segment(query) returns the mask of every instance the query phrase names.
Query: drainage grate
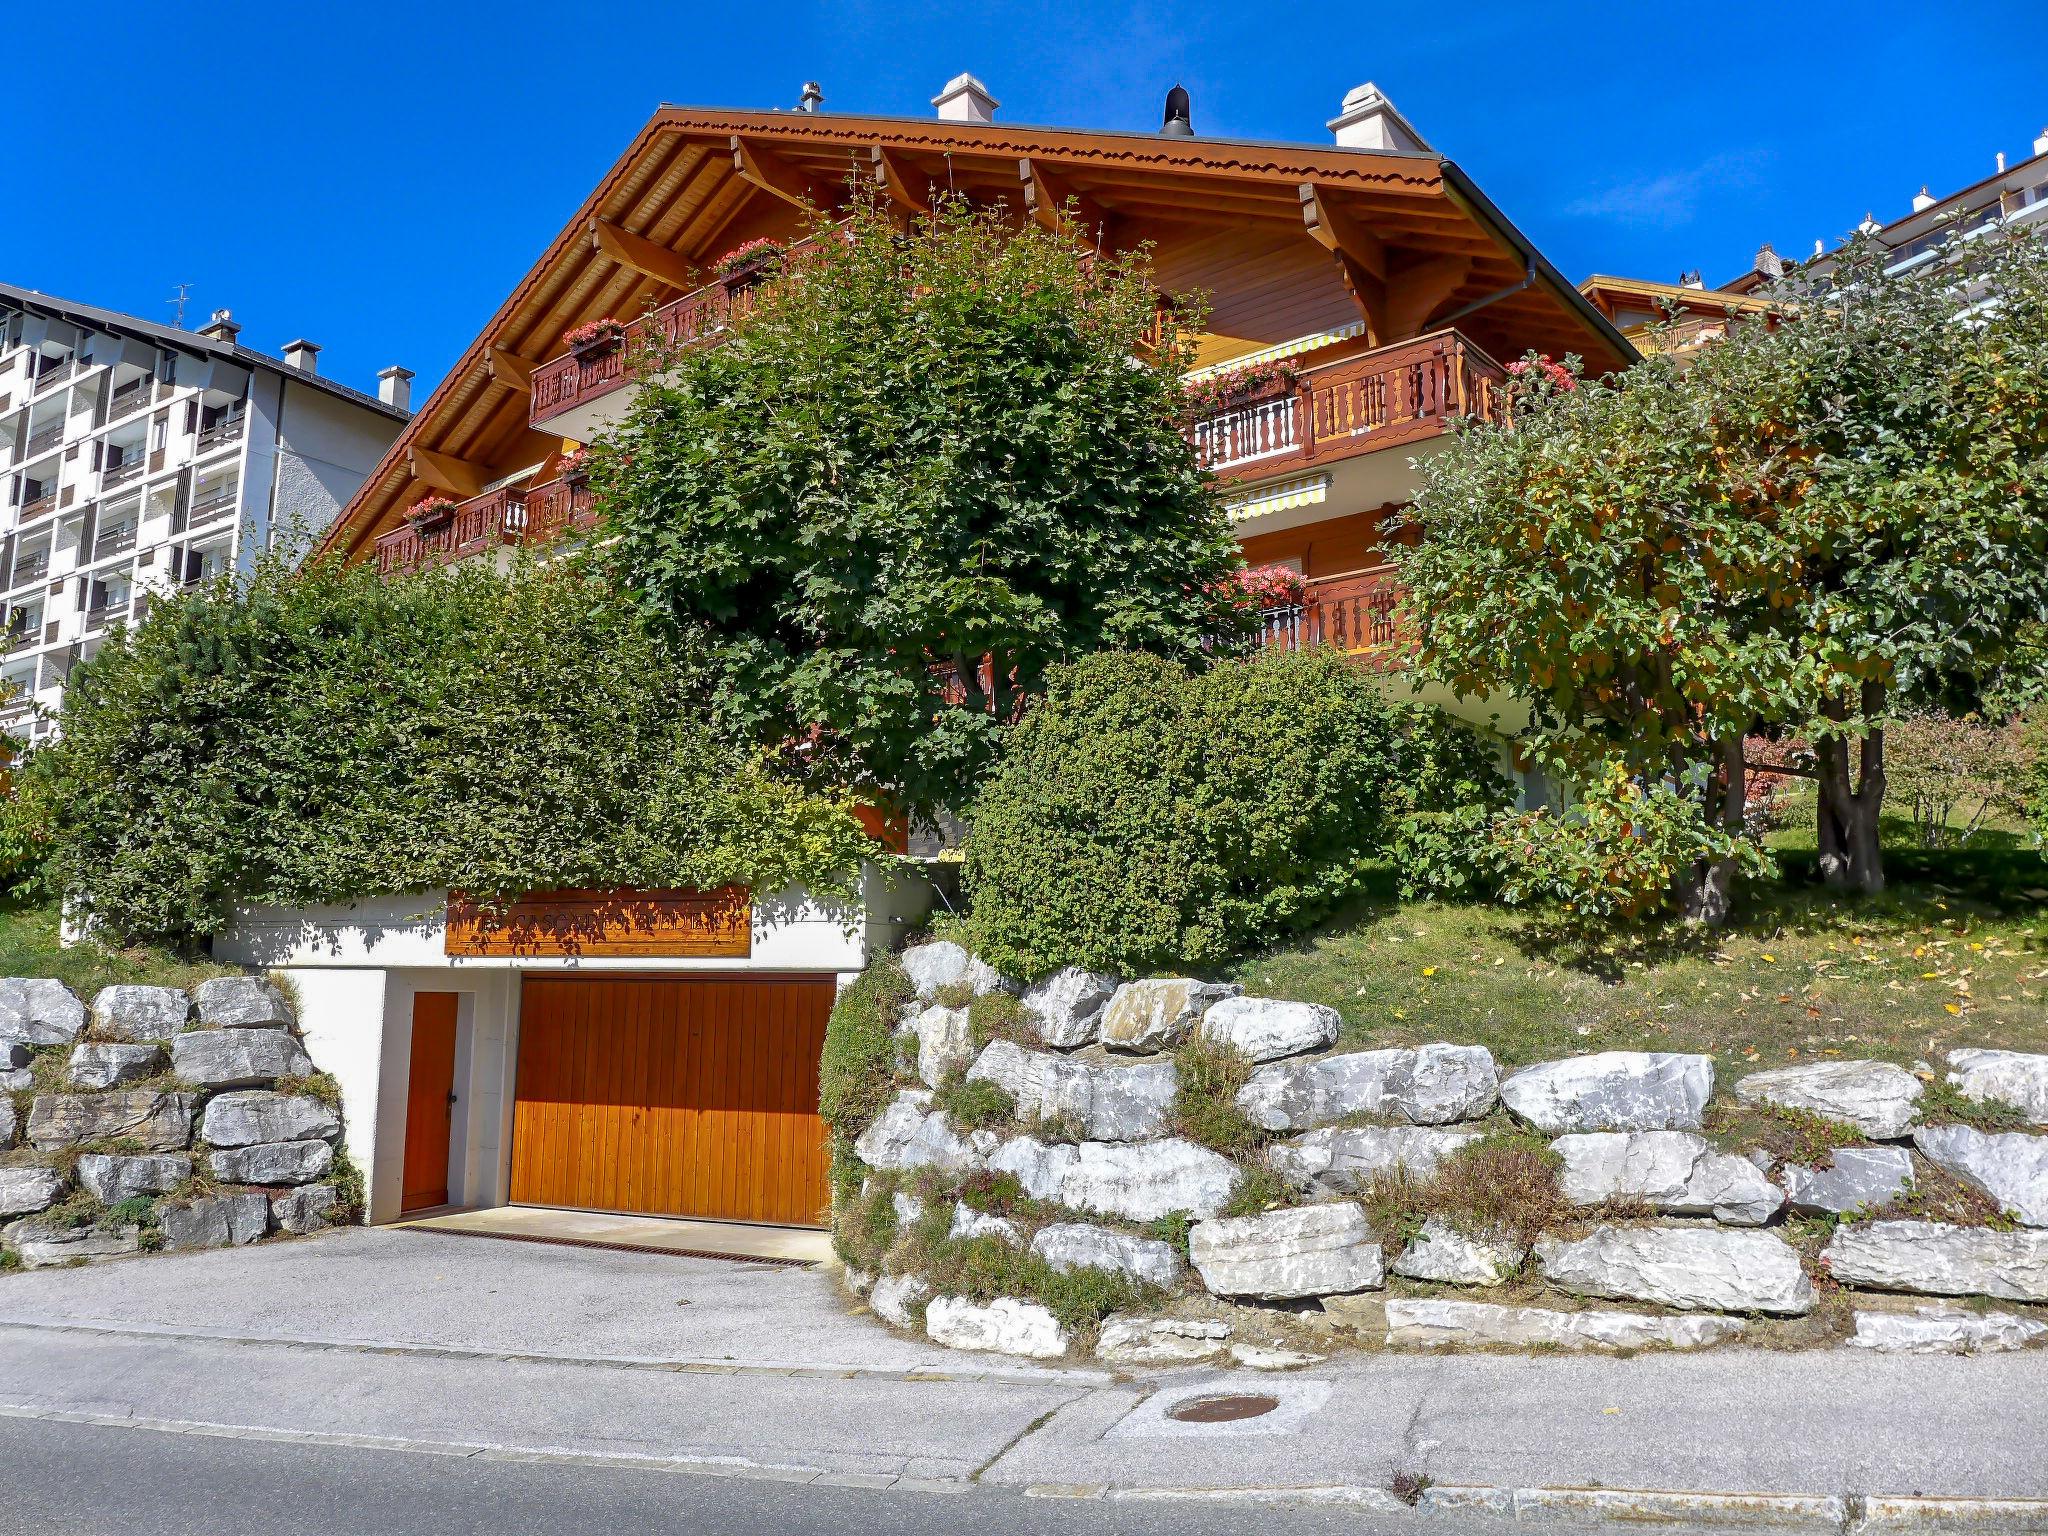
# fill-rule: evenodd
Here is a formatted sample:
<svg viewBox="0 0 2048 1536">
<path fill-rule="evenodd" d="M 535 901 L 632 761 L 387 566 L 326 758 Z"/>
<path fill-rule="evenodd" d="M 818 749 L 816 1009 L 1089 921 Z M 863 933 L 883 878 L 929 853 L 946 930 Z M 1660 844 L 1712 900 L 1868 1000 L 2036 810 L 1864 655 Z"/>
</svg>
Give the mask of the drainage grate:
<svg viewBox="0 0 2048 1536">
<path fill-rule="evenodd" d="M 811 1269 L 818 1267 L 817 1261 L 783 1257 L 749 1255 L 674 1247 L 644 1245 L 521 1233 L 483 1231 L 471 1229 L 408 1226 L 398 1230 L 438 1235 L 488 1239 L 622 1253 L 636 1253 L 721 1261 L 778 1268 Z"/>
<path fill-rule="evenodd" d="M 1279 1399 L 1263 1394 L 1229 1394 L 1203 1396 L 1185 1400 L 1167 1410 L 1167 1417 L 1181 1422 L 1201 1424 L 1238 1422 L 1269 1414 L 1279 1407 Z"/>
</svg>

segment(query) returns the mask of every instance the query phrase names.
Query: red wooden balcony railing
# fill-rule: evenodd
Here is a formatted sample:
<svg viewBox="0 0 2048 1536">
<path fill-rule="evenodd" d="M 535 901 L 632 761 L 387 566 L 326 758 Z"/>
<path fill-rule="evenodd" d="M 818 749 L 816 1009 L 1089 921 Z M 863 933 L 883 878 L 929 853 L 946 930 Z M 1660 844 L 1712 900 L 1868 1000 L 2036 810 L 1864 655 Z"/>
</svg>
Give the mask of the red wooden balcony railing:
<svg viewBox="0 0 2048 1536">
<path fill-rule="evenodd" d="M 1196 423 L 1192 430 L 1197 453 L 1204 466 L 1229 479 L 1260 478 L 1305 465 L 1399 445 L 1446 431 L 1450 419 L 1467 414 L 1493 420 L 1504 402 L 1505 370 L 1458 332 L 1444 331 L 1304 371 L 1293 389 L 1235 404 Z"/>
<path fill-rule="evenodd" d="M 530 546 L 548 543 L 575 531 L 587 530 L 597 522 L 594 494 L 586 480 L 556 479 L 530 489 L 526 495 L 523 519 L 519 531 L 519 542 Z"/>
<path fill-rule="evenodd" d="M 407 523 L 378 537 L 375 548 L 380 575 L 390 575 L 456 559 L 517 541 L 523 517 L 524 490 L 508 486 L 461 502 L 449 518 L 434 524 Z"/>
<path fill-rule="evenodd" d="M 1389 566 L 1347 575 L 1309 580 L 1302 604 L 1265 611 L 1259 645 L 1271 649 L 1298 649 L 1313 645 L 1333 645 L 1379 671 L 1407 666 L 1414 647 L 1413 637 L 1398 620 L 1401 590 Z"/>
<path fill-rule="evenodd" d="M 529 422 L 536 427 L 625 383 L 638 356 L 650 341 L 682 346 L 712 337 L 729 322 L 735 303 L 724 284 L 710 284 L 627 324 L 623 339 L 605 347 L 570 353 L 534 368 Z"/>
</svg>

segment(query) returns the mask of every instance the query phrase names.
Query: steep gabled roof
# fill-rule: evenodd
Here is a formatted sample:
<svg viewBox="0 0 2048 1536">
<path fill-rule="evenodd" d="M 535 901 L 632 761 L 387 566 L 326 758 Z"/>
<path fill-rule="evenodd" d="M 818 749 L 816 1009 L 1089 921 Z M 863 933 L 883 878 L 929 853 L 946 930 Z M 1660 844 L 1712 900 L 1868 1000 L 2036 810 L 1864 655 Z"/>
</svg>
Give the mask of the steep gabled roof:
<svg viewBox="0 0 2048 1536">
<path fill-rule="evenodd" d="M 1457 323 L 1492 349 L 1582 353 L 1596 371 L 1628 364 L 1637 354 L 1613 326 L 1543 259 L 1453 164 L 1434 154 L 840 114 L 718 110 L 668 106 L 656 113 L 462 355 L 327 534 L 323 547 L 359 557 L 428 485 L 415 474 L 426 454 L 503 474 L 544 460 L 556 441 L 527 427 L 526 375 L 559 353 L 563 329 L 603 315 L 627 317 L 686 292 L 718 255 L 754 235 L 793 233 L 805 198 L 822 207 L 845 199 L 851 177 L 874 177 L 905 207 L 924 207 L 935 188 L 1022 205 L 1034 194 L 1057 205 L 1075 197 L 1093 225 L 1156 239 L 1177 231 L 1195 237 L 1250 226 L 1288 231 L 1305 241 L 1302 188 L 1312 185 L 1333 213 L 1393 263 L 1448 260 L 1454 275 L 1434 312 L 1473 311 Z"/>
</svg>

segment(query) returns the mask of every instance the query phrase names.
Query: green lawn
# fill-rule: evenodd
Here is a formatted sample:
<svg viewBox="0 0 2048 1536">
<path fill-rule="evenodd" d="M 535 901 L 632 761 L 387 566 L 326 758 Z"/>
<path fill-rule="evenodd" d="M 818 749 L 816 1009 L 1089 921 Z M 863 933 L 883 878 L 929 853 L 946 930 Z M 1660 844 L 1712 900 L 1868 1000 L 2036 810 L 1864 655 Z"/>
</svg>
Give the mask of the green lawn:
<svg viewBox="0 0 2048 1536">
<path fill-rule="evenodd" d="M 89 941 L 66 948 L 59 943 L 59 912 L 55 903 L 39 904 L 0 903 L 0 976 L 55 976 L 88 1002 L 101 987 L 119 983 L 143 983 L 187 987 L 210 977 L 237 973 L 234 968 L 215 965 L 203 959 L 187 960 L 149 949 L 111 950 Z"/>
<path fill-rule="evenodd" d="M 1937 855 L 1887 848 L 1888 892 L 1867 902 L 1839 899 L 1813 882 L 1811 853 L 1780 852 L 1787 878 L 1748 892 L 1739 921 L 1719 934 L 1692 933 L 1675 926 L 1584 939 L 1538 914 L 1485 905 L 1397 902 L 1371 899 L 1300 943 L 1254 958 L 1232 973 L 1250 991 L 1329 1004 L 1343 1013 L 1347 1045 L 1404 1045 L 1436 1040 L 1487 1044 L 1505 1066 L 1602 1049 L 1685 1050 L 1712 1054 L 1725 1076 L 1817 1057 L 1862 1057 L 1935 1063 L 1953 1045 L 1978 1045 L 2048 1052 L 2048 863 L 2037 853 L 1979 848 Z"/>
</svg>

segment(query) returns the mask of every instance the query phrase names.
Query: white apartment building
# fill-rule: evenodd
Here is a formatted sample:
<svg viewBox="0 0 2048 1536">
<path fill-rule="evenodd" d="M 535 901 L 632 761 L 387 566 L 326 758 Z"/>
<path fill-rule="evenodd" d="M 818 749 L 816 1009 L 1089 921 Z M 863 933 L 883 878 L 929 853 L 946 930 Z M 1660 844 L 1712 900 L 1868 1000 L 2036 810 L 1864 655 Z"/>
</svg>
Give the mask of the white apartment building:
<svg viewBox="0 0 2048 1536">
<path fill-rule="evenodd" d="M 0 605 L 0 728 L 33 741 L 47 735 L 71 668 L 96 650 L 112 626 L 139 621 L 152 601 L 229 570 L 245 571 L 273 545 L 303 547 L 325 530 L 409 419 L 409 371 L 386 369 L 375 397 L 318 376 L 314 343 L 295 340 L 275 359 L 236 344 L 237 325 L 224 309 L 197 333 L 168 327 L 0 283 Z"/>
</svg>

